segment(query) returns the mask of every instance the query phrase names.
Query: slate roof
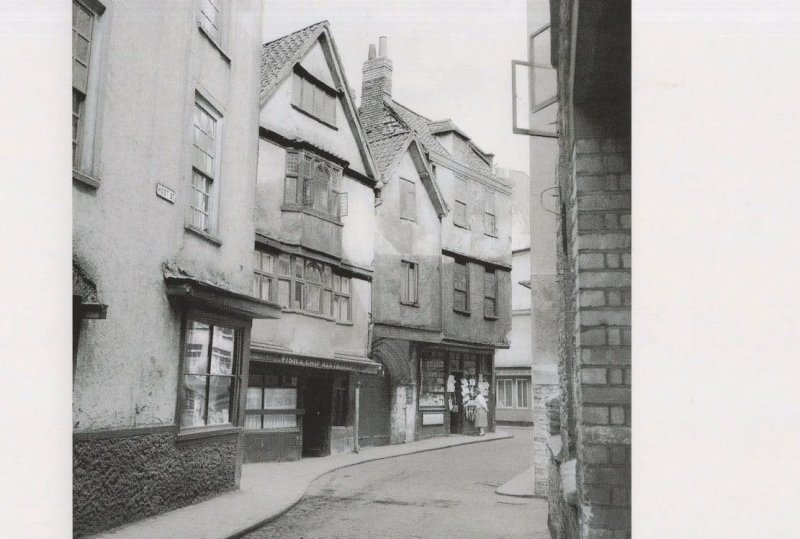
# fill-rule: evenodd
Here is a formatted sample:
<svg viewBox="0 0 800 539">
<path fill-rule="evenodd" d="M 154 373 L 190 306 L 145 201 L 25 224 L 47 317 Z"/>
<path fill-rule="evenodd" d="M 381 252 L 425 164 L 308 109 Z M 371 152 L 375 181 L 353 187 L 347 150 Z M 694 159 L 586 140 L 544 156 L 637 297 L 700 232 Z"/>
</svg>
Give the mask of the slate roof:
<svg viewBox="0 0 800 539">
<path fill-rule="evenodd" d="M 268 88 L 277 81 L 281 71 L 287 64 L 296 62 L 298 54 L 310 37 L 320 29 L 330 25 L 326 19 L 262 45 L 261 68 L 261 86 L 260 97 L 263 99 Z"/>
</svg>

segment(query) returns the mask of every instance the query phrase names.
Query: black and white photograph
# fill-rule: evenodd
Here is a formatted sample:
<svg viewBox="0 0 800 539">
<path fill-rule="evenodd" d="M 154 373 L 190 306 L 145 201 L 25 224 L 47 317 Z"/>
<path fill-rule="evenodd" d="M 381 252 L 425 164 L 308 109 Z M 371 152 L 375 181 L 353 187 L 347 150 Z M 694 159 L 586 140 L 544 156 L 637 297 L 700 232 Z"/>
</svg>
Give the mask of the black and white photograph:
<svg viewBox="0 0 800 539">
<path fill-rule="evenodd" d="M 32 422 L 8 438 L 36 452 L 50 445 L 61 460 L 42 458 L 26 480 L 15 471 L 6 490 L 56 477 L 65 480 L 18 514 L 20 537 L 133 538 L 440 538 L 627 539 L 635 537 L 791 537 L 790 496 L 767 488 L 775 474 L 800 479 L 784 459 L 798 437 L 771 439 L 775 429 L 752 414 L 763 392 L 778 400 L 775 422 L 800 412 L 798 400 L 770 386 L 750 355 L 796 339 L 777 326 L 769 346 L 729 342 L 739 353 L 712 350 L 712 343 L 747 336 L 713 315 L 744 322 L 731 300 L 701 299 L 681 279 L 713 296 L 735 277 L 719 272 L 735 218 L 696 211 L 719 188 L 721 211 L 752 195 L 786 210 L 799 194 L 795 185 L 782 197 L 773 178 L 762 184 L 687 181 L 695 159 L 716 160 L 703 125 L 728 133 L 758 105 L 743 98 L 744 112 L 721 123 L 695 121 L 693 108 L 675 116 L 693 80 L 732 77 L 722 63 L 701 64 L 691 56 L 742 48 L 741 67 L 758 73 L 757 49 L 791 51 L 788 37 L 800 27 L 800 10 L 770 1 L 761 15 L 762 41 L 742 38 L 756 11 L 717 12 L 713 0 L 672 12 L 631 0 L 378 1 L 350 0 L 61 0 L 26 13 L 16 2 L 0 8 L 5 22 L 44 21 L 59 37 L 31 48 L 54 48 L 56 115 L 66 123 L 66 77 L 71 80 L 71 186 L 67 186 L 66 130 L 41 133 L 59 152 L 38 164 L 57 174 L 58 226 L 38 231 L 28 245 L 64 244 L 8 280 L 23 298 L 39 266 L 58 260 L 42 283 L 63 285 L 45 308 L 28 307 L 2 320 L 10 329 L 40 312 L 39 337 L 10 340 L 9 357 L 23 339 L 55 351 L 48 361 L 66 399 L 39 374 L 23 375 L 12 362 L 2 377 L 27 386 L 23 409 L 53 408 L 54 425 Z M 740 106 L 718 89 L 696 107 L 715 113 Z M 798 313 L 754 293 L 738 296 L 791 321 Z M 764 216 L 748 221 L 759 238 L 784 222 Z M 725 141 L 731 153 L 761 152 L 762 145 Z M 682 142 L 666 119 L 695 124 Z M 689 490 L 665 496 L 668 475 Z M 775 510 L 761 526 L 743 515 Z M 639 53 L 675 62 L 634 64 Z M 760 439 L 767 463 L 751 464 Z M 706 418 L 697 406 L 713 407 L 724 419 Z M 782 252 L 798 261 L 796 237 Z M 47 220 L 48 213 L 32 210 L 24 220 Z M 5 36 L 38 37 L 17 27 Z M 43 516 L 54 501 L 61 519 Z M 700 257 L 676 271 L 683 255 Z M 719 32 L 700 36 L 711 20 Z M 704 373 L 716 383 L 688 380 Z M 751 265 L 733 270 L 756 276 Z M 649 39 L 635 42 L 639 27 Z"/>
</svg>

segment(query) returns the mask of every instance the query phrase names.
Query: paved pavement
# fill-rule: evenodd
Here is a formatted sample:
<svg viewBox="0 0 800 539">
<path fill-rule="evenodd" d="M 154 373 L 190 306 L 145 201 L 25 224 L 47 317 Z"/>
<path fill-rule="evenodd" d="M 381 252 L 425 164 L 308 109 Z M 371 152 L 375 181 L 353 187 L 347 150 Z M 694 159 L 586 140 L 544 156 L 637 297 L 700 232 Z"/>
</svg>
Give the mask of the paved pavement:
<svg viewBox="0 0 800 539">
<path fill-rule="evenodd" d="M 353 453 L 320 458 L 309 458 L 294 462 L 249 464 L 243 466 L 240 489 L 214 497 L 208 500 L 146 519 L 100 534 L 95 537 L 122 539 L 164 538 L 211 539 L 236 537 L 255 528 L 287 511 L 301 499 L 313 481 L 328 472 L 361 463 L 458 446 L 477 444 L 481 446 L 491 446 L 511 437 L 508 429 L 482 437 L 453 435 L 404 444 L 365 448 L 358 454 Z M 519 470 L 531 464 L 520 465 Z"/>
<path fill-rule="evenodd" d="M 533 461 L 533 442 L 532 429 L 514 429 L 515 437 L 486 444 L 453 447 L 435 452 L 398 457 L 389 461 L 372 462 L 330 473 L 313 482 L 302 501 L 280 517 L 248 535 L 246 539 L 289 538 L 449 538 L 511 538 L 542 539 L 549 538 L 547 527 L 547 502 L 543 499 L 502 496 L 496 493 L 496 489 L 531 468 Z"/>
</svg>

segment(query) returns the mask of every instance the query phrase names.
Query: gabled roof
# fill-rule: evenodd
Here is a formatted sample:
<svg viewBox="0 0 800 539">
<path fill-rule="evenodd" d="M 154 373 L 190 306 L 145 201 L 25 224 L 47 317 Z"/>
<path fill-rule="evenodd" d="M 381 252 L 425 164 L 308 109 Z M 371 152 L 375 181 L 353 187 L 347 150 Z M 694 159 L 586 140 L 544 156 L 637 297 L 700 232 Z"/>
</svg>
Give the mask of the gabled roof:
<svg viewBox="0 0 800 539">
<path fill-rule="evenodd" d="M 327 21 L 324 20 L 262 45 L 261 70 L 260 106 L 263 107 L 276 89 L 292 72 L 296 63 L 300 62 L 319 39 L 324 36 L 320 43 L 332 59 L 332 73 L 337 88 L 343 97 L 342 104 L 347 120 L 356 138 L 367 172 L 377 183 L 381 180 L 378 168 L 369 150 L 366 134 L 362 125 L 344 72 L 344 68 Z"/>
<path fill-rule="evenodd" d="M 290 71 L 296 62 L 300 60 L 305 53 L 306 45 L 310 43 L 329 25 L 328 21 L 323 20 L 262 45 L 261 58 L 261 87 L 260 96 L 262 104 L 268 93 L 283 79 L 284 73 Z"/>
</svg>

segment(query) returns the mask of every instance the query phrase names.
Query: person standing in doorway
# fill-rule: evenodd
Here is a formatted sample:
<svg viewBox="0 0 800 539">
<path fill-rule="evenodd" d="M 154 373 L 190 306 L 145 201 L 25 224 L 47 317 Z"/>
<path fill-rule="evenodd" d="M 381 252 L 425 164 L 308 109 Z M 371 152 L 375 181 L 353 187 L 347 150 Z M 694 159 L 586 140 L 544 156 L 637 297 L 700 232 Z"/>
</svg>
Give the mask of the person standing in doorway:
<svg viewBox="0 0 800 539">
<path fill-rule="evenodd" d="M 473 390 L 473 401 L 475 405 L 475 425 L 479 430 L 479 436 L 485 436 L 485 428 L 488 428 L 488 405 L 486 400 L 479 389 L 476 386 Z"/>
</svg>

